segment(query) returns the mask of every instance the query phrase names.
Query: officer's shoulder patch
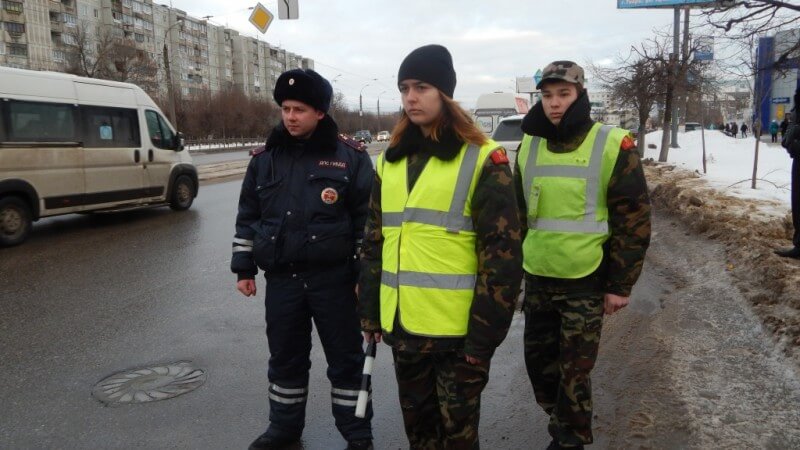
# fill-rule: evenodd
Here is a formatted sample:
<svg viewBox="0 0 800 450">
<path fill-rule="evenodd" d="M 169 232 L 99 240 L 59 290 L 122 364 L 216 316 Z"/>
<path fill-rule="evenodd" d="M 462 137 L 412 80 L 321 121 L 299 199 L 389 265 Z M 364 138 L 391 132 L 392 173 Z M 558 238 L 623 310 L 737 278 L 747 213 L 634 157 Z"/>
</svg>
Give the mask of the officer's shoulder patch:
<svg viewBox="0 0 800 450">
<path fill-rule="evenodd" d="M 509 164 L 509 160 L 507 156 L 506 152 L 504 148 L 500 147 L 492 151 L 490 155 L 492 162 L 496 165 Z"/>
<path fill-rule="evenodd" d="M 266 146 L 264 145 L 262 145 L 252 149 L 250 152 L 250 156 L 253 157 L 254 157 L 262 153 L 266 150 Z"/>
<path fill-rule="evenodd" d="M 636 144 L 632 137 L 630 135 L 626 135 L 622 140 L 620 147 L 621 150 L 628 151 L 633 149 L 636 148 Z"/>
<path fill-rule="evenodd" d="M 340 142 L 353 149 L 360 152 L 364 152 L 368 149 L 366 145 L 344 134 L 338 134 L 338 138 Z"/>
</svg>

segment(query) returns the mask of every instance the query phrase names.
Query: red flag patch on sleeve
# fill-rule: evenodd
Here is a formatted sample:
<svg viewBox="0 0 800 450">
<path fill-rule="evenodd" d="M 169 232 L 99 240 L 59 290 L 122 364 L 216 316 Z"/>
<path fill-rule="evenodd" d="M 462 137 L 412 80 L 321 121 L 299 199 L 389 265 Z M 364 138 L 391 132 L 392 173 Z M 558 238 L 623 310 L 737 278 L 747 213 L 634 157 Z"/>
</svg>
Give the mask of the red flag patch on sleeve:
<svg viewBox="0 0 800 450">
<path fill-rule="evenodd" d="M 509 160 L 504 149 L 501 148 L 494 151 L 490 154 L 490 158 L 495 165 L 509 164 Z"/>
<path fill-rule="evenodd" d="M 627 151 L 632 149 L 636 147 L 636 144 L 633 139 L 630 135 L 624 137 L 622 141 L 620 146 L 621 150 L 623 150 Z"/>
</svg>

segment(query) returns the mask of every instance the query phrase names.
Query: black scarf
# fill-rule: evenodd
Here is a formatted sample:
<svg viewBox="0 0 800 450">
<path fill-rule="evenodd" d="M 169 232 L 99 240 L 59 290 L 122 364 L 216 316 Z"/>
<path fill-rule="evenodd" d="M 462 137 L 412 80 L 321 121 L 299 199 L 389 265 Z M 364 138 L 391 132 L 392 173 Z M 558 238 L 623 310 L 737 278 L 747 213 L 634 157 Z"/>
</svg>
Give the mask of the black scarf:
<svg viewBox="0 0 800 450">
<path fill-rule="evenodd" d="M 338 141 L 338 125 L 326 114 L 318 123 L 314 131 L 308 140 L 301 140 L 294 137 L 287 131 L 282 121 L 273 129 L 266 142 L 266 151 L 269 151 L 277 147 L 301 143 L 305 144 L 306 148 L 326 152 L 333 152 L 336 150 Z"/>
<path fill-rule="evenodd" d="M 438 142 L 433 140 L 429 137 L 425 137 L 419 127 L 413 124 L 409 124 L 402 136 L 400 142 L 394 147 L 389 147 L 385 152 L 385 157 L 388 162 L 395 162 L 416 152 L 424 153 L 442 160 L 447 161 L 454 159 L 458 154 L 464 143 L 458 137 L 452 129 L 447 127 L 440 132 Z"/>
<path fill-rule="evenodd" d="M 541 101 L 536 103 L 532 109 L 527 113 L 522 122 L 521 128 L 527 134 L 541 137 L 549 141 L 562 142 L 567 141 L 580 135 L 585 135 L 592 126 L 594 122 L 590 119 L 590 110 L 591 106 L 585 88 L 573 103 L 565 112 L 558 126 L 553 125 L 545 115 Z"/>
</svg>

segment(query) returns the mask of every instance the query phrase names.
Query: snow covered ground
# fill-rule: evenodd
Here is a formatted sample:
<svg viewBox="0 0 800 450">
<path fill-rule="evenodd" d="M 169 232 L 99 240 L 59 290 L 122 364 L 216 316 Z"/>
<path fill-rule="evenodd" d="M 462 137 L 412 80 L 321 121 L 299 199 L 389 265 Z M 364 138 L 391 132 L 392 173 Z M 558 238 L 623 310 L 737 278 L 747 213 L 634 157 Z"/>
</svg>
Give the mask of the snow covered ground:
<svg viewBox="0 0 800 450">
<path fill-rule="evenodd" d="M 791 158 L 778 143 L 772 144 L 768 135 L 760 141 L 757 176 L 757 189 L 750 189 L 756 141 L 752 138 L 732 138 L 718 131 L 706 131 L 707 174 L 702 172 L 702 133 L 698 130 L 678 135 L 679 149 L 670 149 L 667 163 L 658 163 L 661 131 L 648 134 L 645 141 L 658 147 L 646 149 L 644 167 L 652 202 L 657 209 L 668 213 L 668 220 L 680 220 L 699 236 L 724 243 L 725 259 L 714 258 L 713 263 L 720 273 L 731 273 L 741 294 L 749 299 L 754 311 L 785 352 L 800 365 L 800 265 L 797 260 L 777 257 L 772 250 L 790 247 L 793 230 L 790 212 Z"/>
<path fill-rule="evenodd" d="M 670 148 L 667 162 L 681 168 L 699 173 L 709 186 L 726 195 L 741 198 L 760 200 L 771 200 L 786 206 L 775 211 L 778 215 L 785 215 L 790 206 L 791 159 L 779 143 L 771 143 L 769 135 L 763 136 L 759 146 L 759 153 L 757 175 L 757 189 L 751 189 L 751 182 L 755 151 L 755 140 L 752 136 L 732 138 L 716 130 L 705 130 L 705 140 L 707 160 L 707 173 L 703 175 L 701 130 L 696 130 L 678 134 L 678 142 L 681 148 Z M 646 144 L 655 144 L 657 148 L 646 148 L 645 157 L 658 161 L 662 131 L 648 133 L 646 137 Z"/>
</svg>

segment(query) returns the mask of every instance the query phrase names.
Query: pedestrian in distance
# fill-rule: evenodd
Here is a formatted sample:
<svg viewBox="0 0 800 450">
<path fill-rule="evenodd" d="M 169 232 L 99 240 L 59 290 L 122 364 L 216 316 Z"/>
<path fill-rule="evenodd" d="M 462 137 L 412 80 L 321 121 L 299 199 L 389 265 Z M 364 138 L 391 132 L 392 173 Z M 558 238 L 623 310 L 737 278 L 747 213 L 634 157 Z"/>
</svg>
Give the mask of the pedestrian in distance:
<svg viewBox="0 0 800 450">
<path fill-rule="evenodd" d="M 731 135 L 733 138 L 737 138 L 738 136 L 739 128 L 738 130 L 738 126 L 734 121 L 731 125 Z"/>
<path fill-rule="evenodd" d="M 797 89 L 794 96 L 794 113 L 792 117 L 793 122 L 791 126 L 787 125 L 787 130 L 782 139 L 782 145 L 787 151 L 792 159 L 791 174 L 791 209 L 793 228 L 792 248 L 774 250 L 780 257 L 786 257 L 800 259 L 800 114 L 796 114 L 800 109 L 800 89 Z"/>
<path fill-rule="evenodd" d="M 541 99 L 522 120 L 523 137 L 517 157 L 514 180 L 522 223 L 525 279 L 525 298 L 523 308 L 525 314 L 524 351 L 526 365 L 537 403 L 550 417 L 548 428 L 552 440 L 547 449 L 580 448 L 592 442 L 592 399 L 590 373 L 597 357 L 603 316 L 616 313 L 628 304 L 632 288 L 640 275 L 651 232 L 649 197 L 639 155 L 628 131 L 591 121 L 583 68 L 571 61 L 555 61 L 546 67 L 537 86 L 541 91 Z"/>
<path fill-rule="evenodd" d="M 777 121 L 776 120 L 772 120 L 769 126 L 769 130 L 771 137 L 771 141 L 772 143 L 776 143 L 779 130 L 779 125 Z"/>
<path fill-rule="evenodd" d="M 741 129 L 742 138 L 747 138 L 747 132 L 748 128 L 746 124 L 744 123 L 743 122 L 740 129 Z"/>
<path fill-rule="evenodd" d="M 364 358 L 357 313 L 355 292 L 358 264 L 355 258 L 362 238 L 372 180 L 374 176 L 371 160 L 360 144 L 339 137 L 336 124 L 327 113 L 331 102 L 332 90 L 330 83 L 312 70 L 295 69 L 280 74 L 272 95 L 281 108 L 282 122 L 273 129 L 265 145 L 255 150 L 246 171 L 240 194 L 231 268 L 238 276 L 237 289 L 245 296 L 256 295 L 255 277 L 260 269 L 264 271 L 268 288 L 265 295 L 266 331 L 270 354 L 268 371 L 269 427 L 251 444 L 250 449 L 268 449 L 283 448 L 298 441 L 304 428 L 309 379 L 312 322 L 318 333 L 328 364 L 327 375 L 331 384 L 331 406 L 336 426 L 348 444 L 348 449 L 372 449 L 371 405 L 363 419 L 354 416 Z"/>
<path fill-rule="evenodd" d="M 404 110 L 391 135 L 389 146 L 377 161 L 364 242 L 359 289 L 359 309 L 365 340 L 383 341 L 391 346 L 405 430 L 411 448 L 479 449 L 479 418 L 481 394 L 488 380 L 491 357 L 508 332 L 522 278 L 520 229 L 509 163 L 505 150 L 482 133 L 453 98 L 457 78 L 450 52 L 441 45 L 428 45 L 413 50 L 400 65 L 397 79 Z"/>
</svg>

